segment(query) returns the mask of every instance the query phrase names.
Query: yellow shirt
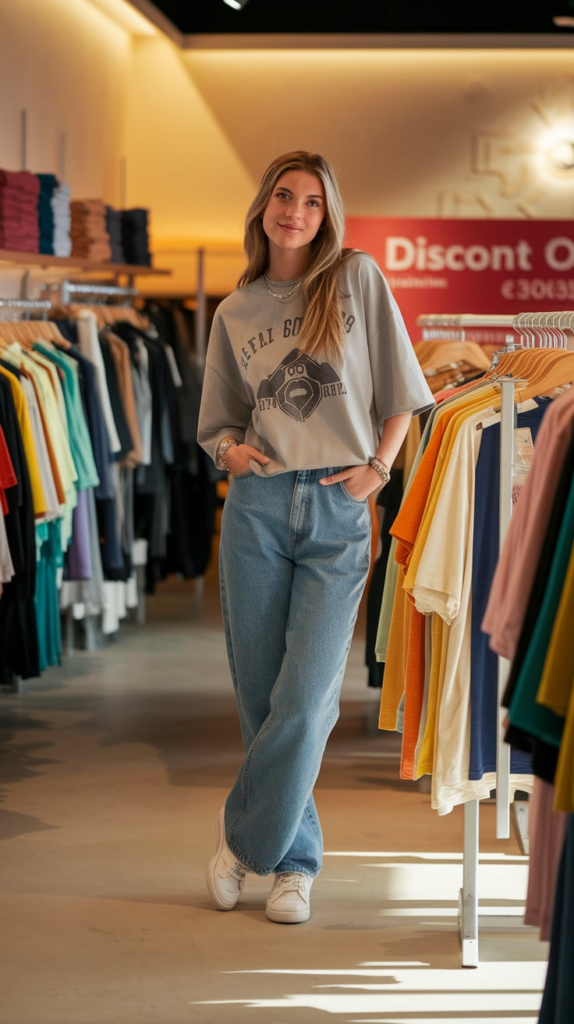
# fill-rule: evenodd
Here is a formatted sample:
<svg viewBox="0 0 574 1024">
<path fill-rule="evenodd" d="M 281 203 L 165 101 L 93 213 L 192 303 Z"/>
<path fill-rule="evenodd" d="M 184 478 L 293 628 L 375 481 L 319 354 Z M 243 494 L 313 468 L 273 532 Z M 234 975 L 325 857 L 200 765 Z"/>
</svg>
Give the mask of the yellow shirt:
<svg viewBox="0 0 574 1024">
<path fill-rule="evenodd" d="M 30 481 L 34 513 L 35 517 L 45 516 L 48 508 L 42 484 L 40 470 L 37 457 L 30 418 L 23 389 L 16 376 L 0 365 L 0 373 L 9 380 L 15 407 L 16 414 L 20 428 Z"/>
</svg>

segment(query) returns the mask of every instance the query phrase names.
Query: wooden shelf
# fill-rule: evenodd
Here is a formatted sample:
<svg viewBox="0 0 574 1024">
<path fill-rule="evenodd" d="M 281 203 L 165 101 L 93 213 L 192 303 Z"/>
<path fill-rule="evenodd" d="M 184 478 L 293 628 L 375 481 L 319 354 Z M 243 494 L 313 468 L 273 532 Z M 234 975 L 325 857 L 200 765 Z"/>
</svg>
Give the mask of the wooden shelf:
<svg viewBox="0 0 574 1024">
<path fill-rule="evenodd" d="M 24 265 L 30 268 L 36 267 L 46 269 L 70 269 L 85 272 L 102 274 L 100 273 L 122 274 L 132 276 L 171 275 L 171 270 L 138 264 L 123 264 L 108 262 L 102 262 L 70 256 L 71 257 L 58 257 L 53 255 L 0 249 L 0 263 L 16 265 Z"/>
</svg>

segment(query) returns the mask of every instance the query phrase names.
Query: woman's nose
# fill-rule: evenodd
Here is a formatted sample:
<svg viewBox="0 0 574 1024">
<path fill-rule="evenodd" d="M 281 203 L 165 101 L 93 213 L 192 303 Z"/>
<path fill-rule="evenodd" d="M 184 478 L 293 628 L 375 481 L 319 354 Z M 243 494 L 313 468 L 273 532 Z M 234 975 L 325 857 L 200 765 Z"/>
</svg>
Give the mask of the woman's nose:
<svg viewBox="0 0 574 1024">
<path fill-rule="evenodd" d="M 293 220 L 298 218 L 300 214 L 298 205 L 294 200 L 287 205 L 286 214 L 289 219 Z"/>
</svg>

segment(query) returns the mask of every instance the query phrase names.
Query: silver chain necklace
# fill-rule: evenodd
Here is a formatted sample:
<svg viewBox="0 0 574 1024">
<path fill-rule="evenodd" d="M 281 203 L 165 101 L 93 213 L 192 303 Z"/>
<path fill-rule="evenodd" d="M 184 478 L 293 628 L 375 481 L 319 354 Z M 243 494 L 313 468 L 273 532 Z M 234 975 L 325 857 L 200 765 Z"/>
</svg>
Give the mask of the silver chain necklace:
<svg viewBox="0 0 574 1024">
<path fill-rule="evenodd" d="M 303 279 L 298 279 L 293 288 L 288 291 L 282 292 L 277 292 L 273 291 L 270 285 L 271 284 L 265 272 L 263 275 L 264 282 L 269 294 L 277 300 L 283 302 L 289 301 L 299 290 Z"/>
</svg>

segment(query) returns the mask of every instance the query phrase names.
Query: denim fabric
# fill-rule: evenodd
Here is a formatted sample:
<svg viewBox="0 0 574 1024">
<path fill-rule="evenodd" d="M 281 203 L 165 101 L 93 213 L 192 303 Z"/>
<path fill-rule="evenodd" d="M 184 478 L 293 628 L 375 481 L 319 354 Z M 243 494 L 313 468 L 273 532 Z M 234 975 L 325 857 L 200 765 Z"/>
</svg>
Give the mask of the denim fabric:
<svg viewBox="0 0 574 1024">
<path fill-rule="evenodd" d="M 370 561 L 371 521 L 368 502 L 352 498 L 341 483 L 325 486 L 318 482 L 321 477 L 337 471 L 336 467 L 292 472 L 265 477 L 248 473 L 232 480 L 223 513 L 220 554 L 221 597 L 229 660 L 237 701 L 246 756 L 225 806 L 226 837 L 229 847 L 245 866 L 257 874 L 294 871 L 316 876 L 322 863 L 322 833 L 312 794 L 327 739 L 338 717 L 339 695 L 351 639 Z"/>
</svg>

